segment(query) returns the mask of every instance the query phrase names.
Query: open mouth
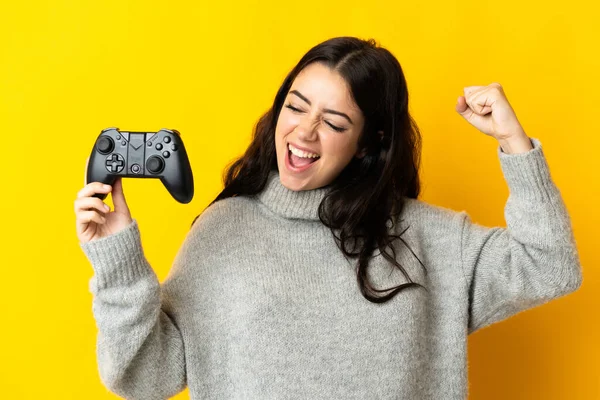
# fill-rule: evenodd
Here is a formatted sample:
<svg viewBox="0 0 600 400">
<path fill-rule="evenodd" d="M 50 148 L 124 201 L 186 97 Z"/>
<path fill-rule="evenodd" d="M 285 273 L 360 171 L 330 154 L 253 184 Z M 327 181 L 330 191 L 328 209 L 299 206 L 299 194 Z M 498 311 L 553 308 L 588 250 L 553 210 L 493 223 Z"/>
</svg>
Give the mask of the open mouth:
<svg viewBox="0 0 600 400">
<path fill-rule="evenodd" d="M 320 156 L 301 156 L 293 153 L 291 149 L 289 143 L 287 147 L 288 149 L 288 156 L 289 162 L 291 167 L 297 169 L 303 169 L 314 163 L 320 159 Z"/>
</svg>

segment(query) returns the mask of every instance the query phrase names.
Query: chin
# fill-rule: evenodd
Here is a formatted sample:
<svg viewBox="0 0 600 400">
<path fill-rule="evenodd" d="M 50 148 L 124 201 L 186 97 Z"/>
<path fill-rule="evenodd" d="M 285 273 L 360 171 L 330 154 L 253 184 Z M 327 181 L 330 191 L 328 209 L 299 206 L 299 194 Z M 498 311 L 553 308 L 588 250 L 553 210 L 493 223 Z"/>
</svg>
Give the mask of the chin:
<svg viewBox="0 0 600 400">
<path fill-rule="evenodd" d="M 288 172 L 280 170 L 280 174 L 279 177 L 281 182 L 283 186 L 291 190 L 296 191 L 309 190 L 311 189 L 305 180 L 298 179 L 293 176 L 291 176 Z"/>
</svg>

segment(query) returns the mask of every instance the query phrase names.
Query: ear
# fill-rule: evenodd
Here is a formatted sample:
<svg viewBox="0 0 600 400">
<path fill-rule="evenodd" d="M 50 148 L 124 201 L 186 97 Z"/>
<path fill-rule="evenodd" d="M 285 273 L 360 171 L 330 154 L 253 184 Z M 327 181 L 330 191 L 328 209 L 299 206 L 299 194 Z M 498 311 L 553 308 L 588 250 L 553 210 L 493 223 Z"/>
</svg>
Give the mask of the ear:
<svg viewBox="0 0 600 400">
<path fill-rule="evenodd" d="M 367 153 L 367 148 L 363 148 L 357 152 L 355 156 L 360 159 L 364 157 Z M 382 140 L 384 133 L 384 132 L 380 130 L 380 131 L 377 132 L 380 138 L 380 142 Z"/>
</svg>

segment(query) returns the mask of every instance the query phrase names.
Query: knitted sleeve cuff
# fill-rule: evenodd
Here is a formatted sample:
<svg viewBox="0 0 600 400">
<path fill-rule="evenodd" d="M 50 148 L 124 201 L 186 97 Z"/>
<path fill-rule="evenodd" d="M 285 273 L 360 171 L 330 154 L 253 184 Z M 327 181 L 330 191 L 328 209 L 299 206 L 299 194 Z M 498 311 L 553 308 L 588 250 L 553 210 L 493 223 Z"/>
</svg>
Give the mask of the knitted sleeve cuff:
<svg viewBox="0 0 600 400">
<path fill-rule="evenodd" d="M 135 282 L 141 278 L 154 273 L 144 255 L 137 221 L 133 219 L 132 223 L 120 231 L 108 236 L 85 243 L 80 243 L 80 246 L 89 260 L 95 273 L 94 278 L 90 284 L 98 288 L 127 285 Z"/>
<path fill-rule="evenodd" d="M 547 202 L 551 200 L 559 191 L 551 177 L 549 169 L 542 147 L 541 142 L 535 138 L 530 138 L 533 148 L 527 152 L 510 154 L 503 152 L 499 145 L 497 150 L 501 165 L 502 171 L 510 191 L 511 195 L 526 200 Z"/>
</svg>

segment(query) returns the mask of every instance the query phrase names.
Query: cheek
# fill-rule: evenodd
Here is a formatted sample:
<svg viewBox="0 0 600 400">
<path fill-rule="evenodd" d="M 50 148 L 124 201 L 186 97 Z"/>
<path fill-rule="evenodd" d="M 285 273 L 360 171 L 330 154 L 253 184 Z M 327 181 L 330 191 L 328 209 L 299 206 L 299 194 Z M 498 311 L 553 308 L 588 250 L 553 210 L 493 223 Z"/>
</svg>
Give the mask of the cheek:
<svg viewBox="0 0 600 400">
<path fill-rule="evenodd" d="M 279 135 L 283 136 L 288 134 L 289 133 L 294 129 L 295 125 L 293 118 L 286 117 L 283 113 L 278 120 L 276 127 L 276 131 Z"/>
<path fill-rule="evenodd" d="M 283 122 L 281 118 L 279 119 L 278 120 L 275 129 L 275 135 L 276 141 L 278 141 L 282 138 L 283 134 Z"/>
<path fill-rule="evenodd" d="M 351 159 L 354 155 L 356 151 L 356 145 L 346 137 L 330 135 L 326 135 L 326 137 L 322 137 L 321 142 L 323 153 L 327 155 L 328 158 L 334 160 L 338 160 L 346 162 Z"/>
<path fill-rule="evenodd" d="M 276 125 L 275 132 L 276 151 L 279 153 L 283 153 L 285 142 L 285 137 L 293 130 L 293 126 L 290 124 L 289 119 L 283 118 L 285 117 L 280 117 Z"/>
</svg>

